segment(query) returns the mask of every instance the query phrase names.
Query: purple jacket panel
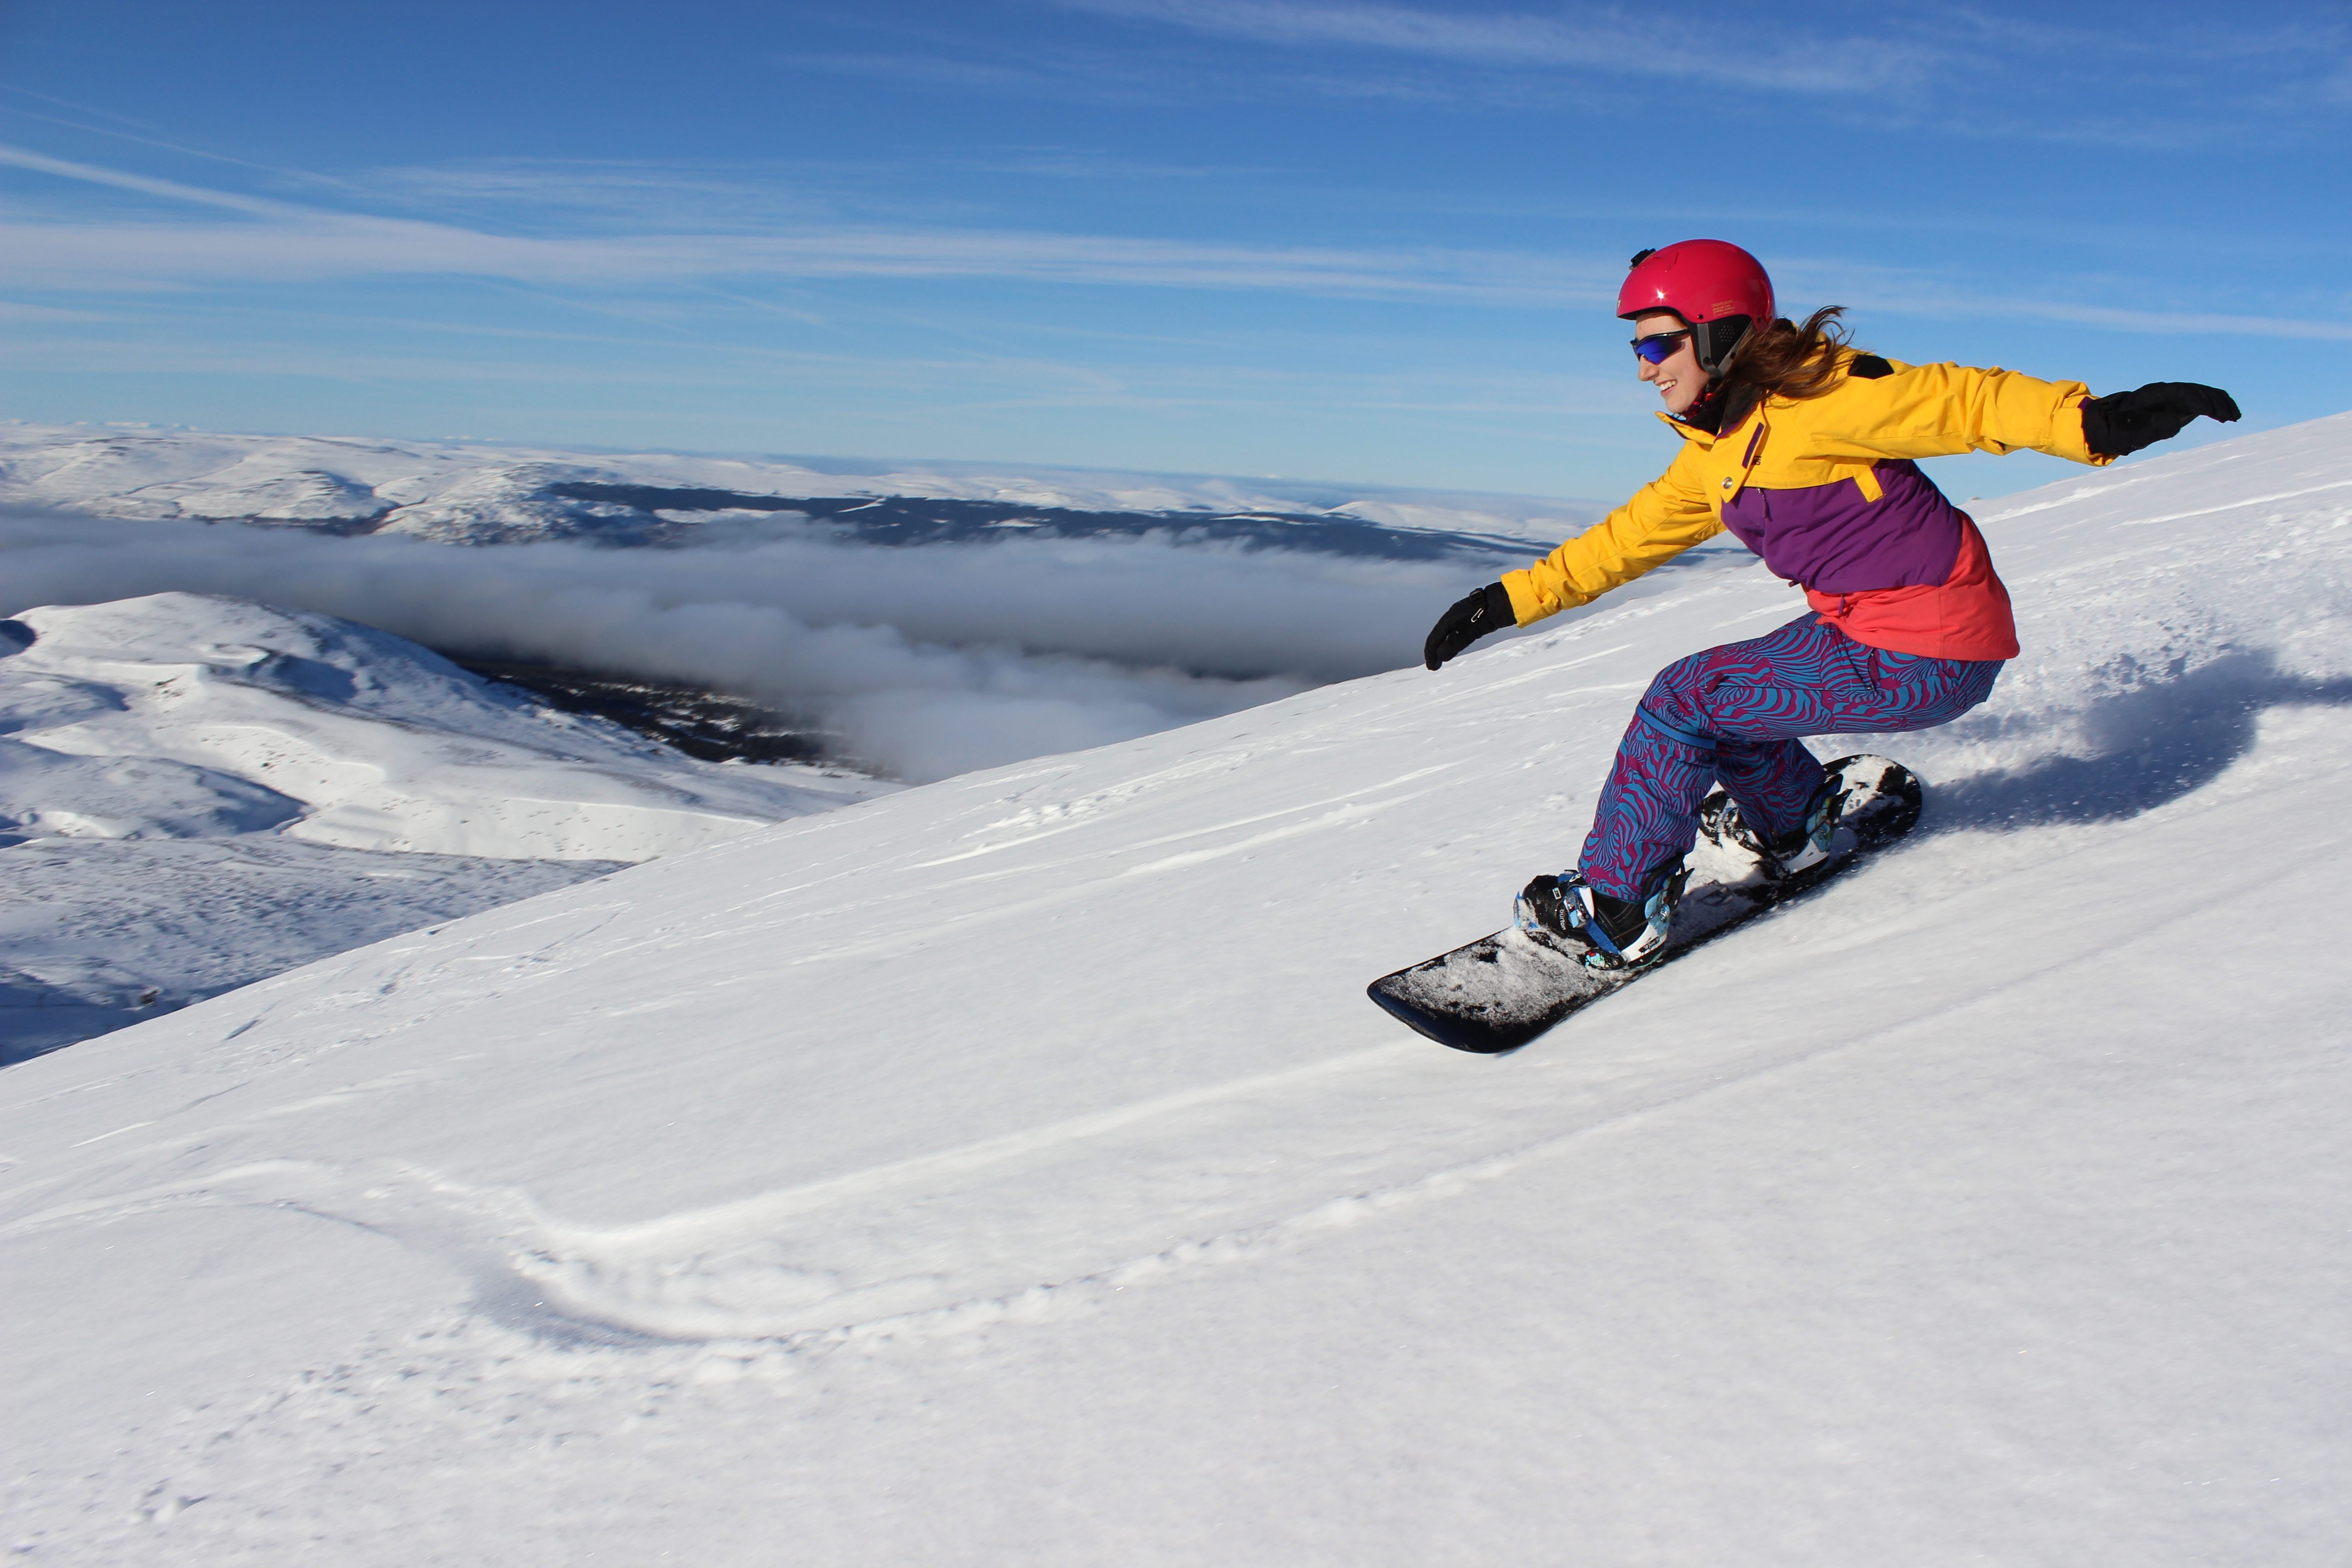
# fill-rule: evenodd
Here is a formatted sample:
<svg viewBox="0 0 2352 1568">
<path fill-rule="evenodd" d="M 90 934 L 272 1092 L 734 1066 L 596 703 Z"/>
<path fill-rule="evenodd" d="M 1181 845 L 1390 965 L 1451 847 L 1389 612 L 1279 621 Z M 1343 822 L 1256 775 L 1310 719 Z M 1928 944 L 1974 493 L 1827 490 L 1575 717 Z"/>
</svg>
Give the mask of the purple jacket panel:
<svg viewBox="0 0 2352 1568">
<path fill-rule="evenodd" d="M 1784 579 L 1819 592 L 1837 594 L 1944 584 L 1953 571 L 1962 542 L 1958 512 L 1931 480 L 1910 460 L 1891 460 L 1874 467 L 1884 494 L 1873 503 L 1853 479 L 1795 489 L 1746 488 L 1722 508 L 1727 528 Z"/>
</svg>

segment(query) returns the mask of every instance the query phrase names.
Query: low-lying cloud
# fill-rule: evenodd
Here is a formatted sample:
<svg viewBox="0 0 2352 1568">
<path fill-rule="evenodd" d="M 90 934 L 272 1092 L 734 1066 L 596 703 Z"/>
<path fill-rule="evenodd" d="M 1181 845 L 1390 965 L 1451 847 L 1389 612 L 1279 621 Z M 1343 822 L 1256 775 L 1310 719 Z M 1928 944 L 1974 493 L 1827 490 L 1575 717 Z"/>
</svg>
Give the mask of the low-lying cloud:
<svg viewBox="0 0 2352 1568">
<path fill-rule="evenodd" d="M 888 550 L 803 538 L 749 539 L 726 547 L 614 550 L 556 543 L 479 547 L 388 537 L 333 538 L 289 529 L 0 514 L 0 614 L 53 603 L 94 603 L 170 590 L 215 593 L 341 616 L 456 655 L 548 663 L 698 686 L 754 698 L 837 737 L 844 757 L 916 783 L 1039 754 L 1112 742 L 1415 661 L 1426 628 L 1444 605 L 1509 563 L 1398 563 L 1178 544 L 1160 539 L 1034 540 Z"/>
</svg>

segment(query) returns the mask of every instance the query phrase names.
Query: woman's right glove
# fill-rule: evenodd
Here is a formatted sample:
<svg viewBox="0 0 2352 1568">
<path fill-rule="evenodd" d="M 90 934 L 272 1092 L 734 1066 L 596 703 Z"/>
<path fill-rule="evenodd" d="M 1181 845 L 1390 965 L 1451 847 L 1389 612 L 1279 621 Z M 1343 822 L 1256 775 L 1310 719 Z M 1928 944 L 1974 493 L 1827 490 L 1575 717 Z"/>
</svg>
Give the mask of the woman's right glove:
<svg viewBox="0 0 2352 1568">
<path fill-rule="evenodd" d="M 1486 635 L 1517 625 L 1507 589 L 1498 582 L 1471 594 L 1451 606 L 1438 621 L 1424 643 L 1424 664 L 1433 672 Z"/>
<path fill-rule="evenodd" d="M 2200 384 L 2156 382 L 2131 391 L 2085 400 L 2080 407 L 2087 448 L 2095 455 L 2122 457 L 2177 435 L 2200 415 L 2226 423 L 2241 418 L 2239 407 L 2226 391 Z"/>
</svg>

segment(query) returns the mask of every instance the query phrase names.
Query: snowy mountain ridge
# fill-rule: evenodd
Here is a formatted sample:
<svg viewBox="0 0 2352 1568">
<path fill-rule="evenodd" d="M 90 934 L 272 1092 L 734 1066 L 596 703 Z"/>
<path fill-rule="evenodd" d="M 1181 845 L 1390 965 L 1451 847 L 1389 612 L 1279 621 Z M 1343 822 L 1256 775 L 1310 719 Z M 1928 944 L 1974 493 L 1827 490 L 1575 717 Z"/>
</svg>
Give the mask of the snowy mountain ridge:
<svg viewBox="0 0 2352 1568">
<path fill-rule="evenodd" d="M 257 436 L 0 423 L 0 504 L 127 519 L 226 521 L 478 544 L 572 539 L 612 544 L 690 542 L 743 528 L 813 521 L 834 536 L 886 544 L 991 539 L 1008 530 L 1082 538 L 1159 533 L 1348 554 L 1423 559 L 1511 552 L 1601 510 L 1580 503 L 1377 490 L 1346 499 L 1334 487 L 1142 475 L 954 472 L 961 465 L 876 473 L 826 471 L 782 461 L 668 454 L 593 454 L 469 444 Z"/>
<path fill-rule="evenodd" d="M 602 874 L 621 865 L 728 840 L 775 821 L 887 792 L 882 782 L 804 765 L 724 766 L 697 763 L 614 726 L 541 707 L 397 637 L 347 621 L 212 595 L 172 593 L 86 606 L 43 606 L 0 624 L 0 1064 L 119 1026 L 336 951 Z"/>
<path fill-rule="evenodd" d="M 344 954 L 0 1076 L 0 1255 L 19 1287 L 5 1352 L 26 1416 L 12 1427 L 12 1529 L 47 1559 L 562 1563 L 584 1558 L 952 1563 L 2332 1563 L 2352 1526 L 2345 1165 L 2352 848 L 2337 806 L 2352 767 L 2352 415 L 2136 463 L 2017 498 L 1981 517 L 2027 645 L 1984 709 L 1936 732 L 1823 740 L 1903 756 L 1932 787 L 1921 830 L 1845 881 L 1654 975 L 1512 1058 L 1468 1058 L 1405 1034 L 1361 997 L 1369 978 L 1499 924 L 1526 877 L 1570 861 L 1629 707 L 1659 665 L 1799 613 L 1788 585 L 1729 553 L 1643 579 L 1585 616 L 1476 650 L 1439 674 L 1400 669 L 1131 741 L 916 787 Z"/>
<path fill-rule="evenodd" d="M 36 608 L 0 627 L 16 646 L 0 663 L 0 708 L 10 726 L 0 744 L 0 819 L 8 834 L 125 838 L 209 837 L 268 830 L 297 840 L 357 848 L 517 858 L 639 860 L 728 839 L 782 817 L 828 808 L 888 786 L 803 764 L 738 769 L 695 763 L 611 725 L 553 710 L 468 674 L 415 644 L 344 620 L 207 595 L 172 593 L 97 605 Z"/>
</svg>

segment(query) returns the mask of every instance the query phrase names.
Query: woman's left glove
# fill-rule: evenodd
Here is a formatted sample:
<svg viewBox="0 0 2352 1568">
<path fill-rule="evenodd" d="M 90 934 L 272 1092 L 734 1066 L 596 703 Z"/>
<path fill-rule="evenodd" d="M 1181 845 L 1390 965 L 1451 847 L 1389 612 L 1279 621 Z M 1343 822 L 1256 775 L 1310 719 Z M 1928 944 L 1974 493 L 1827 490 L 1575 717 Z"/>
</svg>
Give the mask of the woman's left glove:
<svg viewBox="0 0 2352 1568">
<path fill-rule="evenodd" d="M 1486 635 L 1517 625 L 1507 589 L 1498 582 L 1471 594 L 1451 606 L 1438 621 L 1424 643 L 1424 664 L 1433 672 Z"/>
<path fill-rule="evenodd" d="M 2242 416 L 2237 405 L 2226 391 L 2200 384 L 2156 383 L 2127 392 L 2086 400 L 2080 405 L 2086 445 L 2093 454 L 2118 458 L 2175 436 L 2195 418 L 2202 415 L 2222 422 L 2234 422 Z"/>
</svg>

